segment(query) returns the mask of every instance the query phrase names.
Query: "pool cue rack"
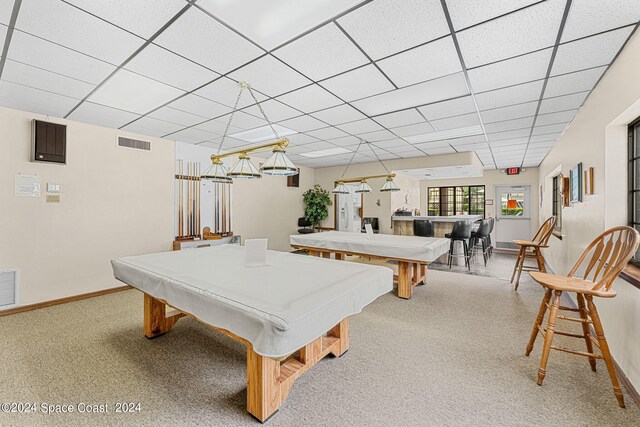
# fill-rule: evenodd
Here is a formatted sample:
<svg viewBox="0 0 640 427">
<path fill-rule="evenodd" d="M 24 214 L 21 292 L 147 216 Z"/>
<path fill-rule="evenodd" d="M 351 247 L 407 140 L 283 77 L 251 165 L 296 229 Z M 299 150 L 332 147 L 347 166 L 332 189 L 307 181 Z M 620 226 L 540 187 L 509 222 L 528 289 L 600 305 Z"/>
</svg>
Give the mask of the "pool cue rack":
<svg viewBox="0 0 640 427">
<path fill-rule="evenodd" d="M 185 162 L 182 160 L 177 160 L 175 179 L 177 186 L 176 194 L 178 199 L 177 216 L 177 231 L 176 240 L 188 240 L 200 238 L 200 205 L 201 197 L 200 186 L 201 182 L 200 173 L 200 162 Z"/>
<path fill-rule="evenodd" d="M 213 214 L 214 218 L 213 225 L 213 230 L 207 226 L 203 231 L 203 239 L 208 240 L 220 239 L 223 238 L 233 236 L 233 232 L 231 230 L 231 185 L 222 183 L 212 183 L 212 187 L 214 206 L 214 210 Z"/>
</svg>

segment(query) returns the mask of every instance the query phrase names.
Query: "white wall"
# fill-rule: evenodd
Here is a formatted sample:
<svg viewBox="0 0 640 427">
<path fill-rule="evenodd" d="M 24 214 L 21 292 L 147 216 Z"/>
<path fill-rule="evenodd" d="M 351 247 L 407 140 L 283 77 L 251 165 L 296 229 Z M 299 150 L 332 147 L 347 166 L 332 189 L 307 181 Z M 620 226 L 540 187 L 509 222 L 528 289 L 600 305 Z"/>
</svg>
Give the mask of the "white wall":
<svg viewBox="0 0 640 427">
<path fill-rule="evenodd" d="M 584 196 L 584 202 L 563 209 L 563 240 L 551 237 L 549 249 L 545 251 L 546 260 L 556 274 L 566 274 L 590 241 L 607 228 L 627 224 L 627 139 L 626 125 L 640 115 L 640 33 L 636 33 L 585 103 L 570 126 L 552 149 L 540 166 L 540 184 L 544 186 L 543 218 L 551 214 L 551 194 L 550 175 L 560 170 L 566 177 L 577 163 L 582 162 L 584 168 L 595 167 L 595 195 Z M 614 286 L 618 293 L 617 298 L 596 300 L 613 356 L 636 388 L 640 390 L 640 290 L 622 280 L 617 280 Z"/>
<path fill-rule="evenodd" d="M 116 147 L 116 135 L 141 137 L 133 134 L 66 120 L 51 118 L 0 107 L 0 127 L 2 131 L 0 146 L 0 206 L 2 210 L 0 225 L 0 268 L 18 268 L 20 272 L 20 304 L 24 305 L 121 286 L 113 277 L 110 258 L 168 250 L 173 237 L 173 178 L 174 142 L 144 136 L 153 144 L 150 152 Z M 67 165 L 30 162 L 31 138 L 31 122 L 33 118 L 67 124 Z M 38 174 L 44 190 L 38 199 L 14 196 L 14 178 L 17 173 Z M 60 204 L 45 203 L 45 191 L 47 182 L 61 184 Z"/>
</svg>

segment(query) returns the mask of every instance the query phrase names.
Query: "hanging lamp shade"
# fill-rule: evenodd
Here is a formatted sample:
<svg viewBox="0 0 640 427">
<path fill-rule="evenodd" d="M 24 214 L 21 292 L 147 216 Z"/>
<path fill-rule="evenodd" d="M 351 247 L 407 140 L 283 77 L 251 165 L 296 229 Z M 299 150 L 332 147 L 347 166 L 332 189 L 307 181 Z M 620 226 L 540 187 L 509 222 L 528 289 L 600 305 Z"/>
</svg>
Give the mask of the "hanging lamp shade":
<svg viewBox="0 0 640 427">
<path fill-rule="evenodd" d="M 242 178 L 246 179 L 261 178 L 261 174 L 251 162 L 249 156 L 245 153 L 241 153 L 239 157 L 239 161 L 231 168 L 227 174 L 227 177 L 232 178 Z"/>
<path fill-rule="evenodd" d="M 362 180 L 359 186 L 355 191 L 357 193 L 368 193 L 372 192 L 372 190 L 366 180 Z"/>
<path fill-rule="evenodd" d="M 285 176 L 298 175 L 298 170 L 285 154 L 285 150 L 279 147 L 274 148 L 272 156 L 264 163 L 260 169 L 260 172 L 268 175 Z"/>
<path fill-rule="evenodd" d="M 344 182 L 340 181 L 339 180 L 336 186 L 332 192 L 334 194 L 349 194 L 349 191 L 345 185 Z"/>
<path fill-rule="evenodd" d="M 388 176 L 385 183 L 383 186 L 380 191 L 385 192 L 400 191 L 400 188 L 396 185 L 391 176 Z"/>
<path fill-rule="evenodd" d="M 215 183 L 232 184 L 232 179 L 227 176 L 227 171 L 222 162 L 218 157 L 212 156 L 212 164 L 201 176 L 202 179 L 205 179 Z"/>
</svg>

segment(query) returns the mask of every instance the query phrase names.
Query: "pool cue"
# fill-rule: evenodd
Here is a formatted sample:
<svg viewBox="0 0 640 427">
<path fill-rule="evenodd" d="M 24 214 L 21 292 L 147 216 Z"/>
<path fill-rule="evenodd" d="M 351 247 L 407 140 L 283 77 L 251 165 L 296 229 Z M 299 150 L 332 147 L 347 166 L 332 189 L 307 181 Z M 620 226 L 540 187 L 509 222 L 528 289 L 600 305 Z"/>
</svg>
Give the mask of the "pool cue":
<svg viewBox="0 0 640 427">
<path fill-rule="evenodd" d="M 196 164 L 196 178 L 195 176 L 196 189 L 196 235 L 200 236 L 201 232 L 200 215 L 200 196 L 201 192 L 200 179 L 200 164 L 198 161 Z"/>
<path fill-rule="evenodd" d="M 226 186 L 223 186 L 222 199 L 222 234 L 226 233 Z"/>
<path fill-rule="evenodd" d="M 182 237 L 183 233 L 183 227 L 182 214 L 183 216 L 182 208 L 183 194 L 182 181 L 182 177 L 183 161 L 179 159 L 178 172 L 178 191 L 179 195 L 178 214 L 178 237 Z"/>
</svg>

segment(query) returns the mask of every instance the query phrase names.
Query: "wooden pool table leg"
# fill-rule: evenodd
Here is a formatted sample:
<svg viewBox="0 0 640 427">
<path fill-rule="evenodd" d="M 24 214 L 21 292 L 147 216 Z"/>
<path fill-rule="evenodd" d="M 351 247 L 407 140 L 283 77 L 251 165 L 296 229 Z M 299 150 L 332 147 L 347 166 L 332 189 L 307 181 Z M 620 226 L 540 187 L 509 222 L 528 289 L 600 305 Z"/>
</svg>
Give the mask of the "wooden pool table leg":
<svg viewBox="0 0 640 427">
<path fill-rule="evenodd" d="M 427 265 L 425 264 L 420 264 L 420 268 L 419 266 L 420 272 L 419 274 L 422 279 L 421 285 L 426 285 L 426 279 Z"/>
<path fill-rule="evenodd" d="M 167 332 L 171 331 L 178 319 L 184 316 L 184 313 L 180 312 L 168 317 L 166 315 L 166 304 L 162 301 L 144 293 L 144 333 L 147 338 L 154 338 Z"/>
<path fill-rule="evenodd" d="M 413 289 L 411 275 L 411 266 L 409 262 L 403 261 L 398 261 L 398 295 L 400 298 L 409 299 L 412 297 L 412 291 Z"/>
<path fill-rule="evenodd" d="M 323 358 L 329 354 L 340 356 L 348 350 L 349 344 L 349 336 L 348 332 L 349 318 L 345 318 L 338 324 L 328 331 L 326 337 L 320 337 L 300 349 L 297 357 L 291 356 L 282 361 L 259 355 L 255 352 L 250 344 L 247 347 L 247 411 L 260 421 L 264 422 L 270 417 L 277 412 L 281 404 L 285 401 L 294 382 L 298 378 Z"/>
</svg>

